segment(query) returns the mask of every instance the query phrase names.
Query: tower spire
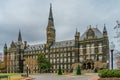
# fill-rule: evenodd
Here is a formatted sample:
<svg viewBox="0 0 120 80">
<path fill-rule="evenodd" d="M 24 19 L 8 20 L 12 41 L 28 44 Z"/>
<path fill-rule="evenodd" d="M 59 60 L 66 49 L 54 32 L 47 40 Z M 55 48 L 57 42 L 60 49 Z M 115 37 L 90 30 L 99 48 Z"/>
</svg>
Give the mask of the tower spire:
<svg viewBox="0 0 120 80">
<path fill-rule="evenodd" d="M 54 22 L 52 10 L 52 4 L 50 2 L 50 8 L 48 20 L 48 23 L 46 31 L 47 35 L 47 42 L 48 46 L 53 45 L 51 44 L 55 43 L 56 34 L 55 31 L 56 31 L 54 26 Z"/>
<path fill-rule="evenodd" d="M 19 29 L 18 40 L 18 41 L 22 42 L 21 31 Z"/>
<path fill-rule="evenodd" d="M 49 16 L 49 20 L 50 20 L 54 21 L 53 20 L 52 8 L 52 4 L 50 2 L 50 9 Z"/>
<path fill-rule="evenodd" d="M 50 2 L 50 8 L 48 21 L 48 27 L 54 28 L 54 22 L 52 10 L 52 4 Z"/>
</svg>

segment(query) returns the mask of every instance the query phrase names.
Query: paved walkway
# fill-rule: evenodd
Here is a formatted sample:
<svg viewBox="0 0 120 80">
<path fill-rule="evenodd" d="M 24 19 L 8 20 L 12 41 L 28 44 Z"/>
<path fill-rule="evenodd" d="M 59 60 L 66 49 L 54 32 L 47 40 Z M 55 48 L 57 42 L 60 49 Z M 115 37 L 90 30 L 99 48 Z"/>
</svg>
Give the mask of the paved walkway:
<svg viewBox="0 0 120 80">
<path fill-rule="evenodd" d="M 31 75 L 31 77 L 34 77 L 35 78 L 35 80 L 94 80 L 92 78 L 98 78 L 98 74 L 97 73 L 92 73 L 90 74 L 90 73 L 89 74 L 83 75 L 82 76 L 74 76 L 74 75 L 57 75 L 57 74 L 37 74 L 37 75 Z M 95 80 L 95 79 L 94 79 Z"/>
</svg>

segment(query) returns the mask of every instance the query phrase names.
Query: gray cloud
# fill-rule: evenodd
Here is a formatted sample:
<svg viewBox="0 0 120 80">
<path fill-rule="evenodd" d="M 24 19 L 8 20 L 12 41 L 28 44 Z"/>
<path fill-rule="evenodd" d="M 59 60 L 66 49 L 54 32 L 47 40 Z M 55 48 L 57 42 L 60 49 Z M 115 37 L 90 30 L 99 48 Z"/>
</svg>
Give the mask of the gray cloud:
<svg viewBox="0 0 120 80">
<path fill-rule="evenodd" d="M 120 8 L 120 0 L 108 0 L 110 1 L 102 0 L 78 0 L 34 0 L 1 0 L 0 3 L 0 36 L 0 50 L 2 53 L 4 43 L 11 44 L 9 43 L 13 40 L 15 40 L 16 42 L 18 35 L 19 28 L 21 31 L 23 40 L 29 41 L 27 42 L 33 44 L 39 43 L 46 42 L 46 28 L 48 19 L 49 9 L 49 4 L 52 3 L 53 5 L 53 13 L 56 31 L 56 35 L 57 41 L 63 40 L 74 39 L 74 34 L 77 27 L 81 34 L 86 30 L 89 25 L 92 25 L 93 27 L 97 27 L 95 26 L 98 25 L 98 27 L 102 32 L 103 28 L 103 24 L 106 23 L 109 36 L 110 40 L 112 40 L 113 36 L 113 28 L 115 25 L 115 21 L 120 19 L 119 15 L 120 11 L 119 6 Z"/>
</svg>

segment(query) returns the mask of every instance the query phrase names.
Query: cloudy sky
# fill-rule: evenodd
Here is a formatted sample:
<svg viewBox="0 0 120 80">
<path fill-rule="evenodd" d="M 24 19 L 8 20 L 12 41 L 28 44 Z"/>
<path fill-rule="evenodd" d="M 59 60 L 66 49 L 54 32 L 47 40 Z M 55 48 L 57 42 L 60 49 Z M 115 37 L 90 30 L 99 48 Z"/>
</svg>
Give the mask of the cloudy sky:
<svg viewBox="0 0 120 80">
<path fill-rule="evenodd" d="M 46 28 L 48 20 L 48 18 L 50 3 L 52 3 L 52 5 L 54 20 L 56 31 L 56 37 L 57 41 L 64 40 L 74 39 L 74 36 L 76 28 L 78 28 L 78 32 L 79 30 L 81 34 L 90 26 L 88 25 L 92 25 L 92 27 L 96 27 L 97 26 L 102 32 L 103 28 L 103 26 L 105 23 L 108 31 L 110 41 L 114 40 L 113 39 L 114 31 L 113 27 L 116 25 L 116 20 L 120 20 L 120 0 L 0 0 L 0 52 L 3 52 L 3 47 L 5 43 L 7 43 L 8 47 L 12 40 L 17 41 L 19 28 L 21 30 L 22 36 L 23 41 L 28 41 L 29 44 L 45 43 L 46 41 Z"/>
</svg>

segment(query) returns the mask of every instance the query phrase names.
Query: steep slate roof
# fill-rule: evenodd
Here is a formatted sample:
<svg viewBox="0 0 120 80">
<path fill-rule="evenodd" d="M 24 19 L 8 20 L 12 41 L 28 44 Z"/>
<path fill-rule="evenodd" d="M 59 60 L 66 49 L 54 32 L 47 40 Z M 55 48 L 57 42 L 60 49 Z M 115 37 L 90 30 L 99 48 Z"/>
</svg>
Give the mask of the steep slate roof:
<svg viewBox="0 0 120 80">
<path fill-rule="evenodd" d="M 44 48 L 44 44 L 38 44 L 36 45 L 31 45 L 27 48 L 26 49 L 25 51 L 38 50 L 43 50 Z"/>
<path fill-rule="evenodd" d="M 102 32 L 97 28 L 92 28 L 93 32 L 94 31 L 96 37 L 97 35 L 97 38 L 102 38 L 103 36 Z M 80 40 L 84 40 L 82 39 L 86 38 L 86 33 L 87 33 L 89 29 L 87 29 L 87 32 L 86 30 L 80 38 Z"/>
<path fill-rule="evenodd" d="M 57 42 L 50 47 L 53 48 L 57 48 L 70 46 L 74 46 L 75 42 L 74 44 L 74 40 L 65 40 L 67 41 L 63 41 Z"/>
<path fill-rule="evenodd" d="M 70 46 L 74 46 L 74 40 L 65 40 L 67 41 L 63 41 L 57 42 L 50 47 L 52 48 L 57 48 Z M 38 50 L 43 50 L 45 46 L 44 44 L 38 44 L 36 45 L 31 45 L 27 48 L 26 49 L 25 51 Z"/>
</svg>

